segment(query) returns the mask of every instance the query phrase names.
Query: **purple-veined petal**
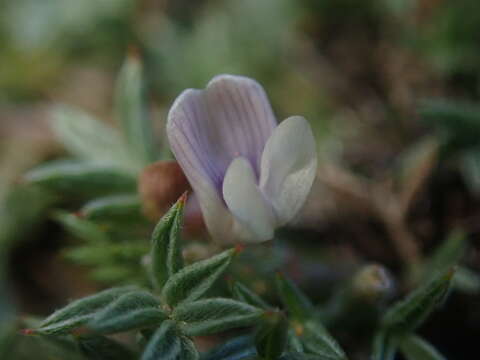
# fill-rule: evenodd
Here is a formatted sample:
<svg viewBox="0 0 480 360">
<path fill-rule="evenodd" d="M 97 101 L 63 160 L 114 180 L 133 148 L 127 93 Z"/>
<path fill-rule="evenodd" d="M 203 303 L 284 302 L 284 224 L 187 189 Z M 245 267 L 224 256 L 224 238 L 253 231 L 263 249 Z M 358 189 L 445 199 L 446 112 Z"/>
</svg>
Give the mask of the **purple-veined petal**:
<svg viewBox="0 0 480 360">
<path fill-rule="evenodd" d="M 217 151 L 221 152 L 225 161 L 221 161 L 224 168 L 224 173 L 232 161 L 237 157 L 241 156 L 249 160 L 258 177 L 261 158 L 266 141 L 271 135 L 277 123 L 267 97 L 261 85 L 252 79 L 240 76 L 220 75 L 213 78 L 207 85 L 206 94 L 208 106 L 210 110 L 211 121 L 209 130 L 212 134 L 211 139 L 216 141 L 218 145 Z"/>
<path fill-rule="evenodd" d="M 172 150 L 198 198 L 207 227 L 213 237 L 227 242 L 233 226 L 237 227 L 222 198 L 223 179 L 228 167 L 234 158 L 242 155 L 250 162 L 258 179 L 261 155 L 266 142 L 276 125 L 276 121 L 263 88 L 255 81 L 246 77 L 227 75 L 221 75 L 212 79 L 205 90 L 187 89 L 175 101 L 168 115 L 167 134 Z"/>
<path fill-rule="evenodd" d="M 167 128 L 167 133 L 171 148 L 180 166 L 184 172 L 198 200 L 204 219 L 206 225 L 213 238 L 220 239 L 231 233 L 233 220 L 231 215 L 225 206 L 210 173 L 210 160 L 203 153 L 201 149 L 200 139 L 192 132 L 190 127 L 184 117 L 183 108 L 176 106 L 183 103 L 187 99 L 191 100 L 202 96 L 201 90 L 189 90 L 183 92 L 177 99 L 169 113 Z"/>
<path fill-rule="evenodd" d="M 243 156 L 251 162 L 257 176 L 259 175 L 260 159 L 266 142 L 276 125 L 276 121 L 263 88 L 254 80 L 242 76 L 220 75 L 212 79 L 205 90 L 186 90 L 178 97 L 169 113 L 167 127 L 168 136 L 174 152 L 180 147 L 189 147 L 196 153 L 196 157 L 192 161 L 199 162 L 204 172 L 212 181 L 220 192 L 225 173 L 232 160 L 239 156 Z M 170 133 L 181 133 L 185 136 L 181 143 L 173 144 L 178 140 Z M 184 164 L 180 163 L 183 169 Z"/>
<path fill-rule="evenodd" d="M 270 204 L 266 202 L 261 192 L 256 183 L 256 178 L 253 169 L 248 160 L 242 157 L 238 157 L 230 165 L 226 173 L 223 185 L 223 196 L 228 207 L 237 222 L 235 230 L 236 236 L 244 241 L 251 242 L 259 242 L 269 240 L 273 238 L 275 223 L 275 218 Z"/>
<path fill-rule="evenodd" d="M 274 209 L 279 226 L 285 224 L 294 218 L 305 202 L 314 180 L 317 166 L 317 157 L 315 141 L 310 125 L 303 117 L 293 116 L 281 122 L 267 142 L 262 156 L 261 165 L 260 188 L 265 196 L 271 203 Z"/>
</svg>

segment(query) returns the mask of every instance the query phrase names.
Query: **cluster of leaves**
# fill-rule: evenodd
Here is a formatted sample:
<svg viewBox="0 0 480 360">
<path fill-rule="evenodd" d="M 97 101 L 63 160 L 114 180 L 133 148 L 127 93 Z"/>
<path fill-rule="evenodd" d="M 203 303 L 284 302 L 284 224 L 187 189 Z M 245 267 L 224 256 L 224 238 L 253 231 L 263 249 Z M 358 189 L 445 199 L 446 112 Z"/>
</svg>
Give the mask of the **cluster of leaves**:
<svg viewBox="0 0 480 360">
<path fill-rule="evenodd" d="M 93 276 L 96 280 L 107 283 L 117 283 L 142 277 L 139 267 L 139 259 L 148 252 L 148 236 L 151 226 L 143 215 L 141 203 L 137 193 L 137 181 L 139 172 L 148 164 L 160 158 L 160 152 L 157 148 L 153 137 L 152 124 L 146 110 L 144 84 L 142 78 L 142 67 L 139 60 L 134 54 L 127 58 L 118 79 L 115 97 L 115 115 L 121 132 L 105 123 L 80 110 L 65 106 L 57 106 L 53 115 L 52 127 L 57 137 L 73 157 L 44 163 L 26 173 L 24 177 L 27 183 L 37 186 L 47 192 L 57 196 L 63 203 L 57 202 L 57 206 L 67 207 L 75 207 L 75 212 L 57 211 L 53 217 L 63 225 L 65 229 L 77 238 L 83 240 L 82 245 L 76 246 L 66 252 L 66 256 L 78 263 L 93 267 Z"/>
<path fill-rule="evenodd" d="M 186 196 L 182 196 L 157 225 L 152 235 L 149 265 L 152 291 L 129 286 L 112 288 L 73 302 L 54 313 L 40 323 L 38 327 L 23 331 L 28 335 L 37 335 L 47 341 L 60 338 L 69 346 L 74 346 L 82 357 L 100 359 L 130 359 L 138 357 L 145 360 L 151 359 L 180 360 L 196 359 L 213 360 L 255 359 L 268 360 L 346 360 L 347 356 L 322 323 L 322 313 L 294 283 L 280 275 L 276 277 L 277 292 L 283 305 L 283 311 L 271 306 L 246 286 L 237 282 L 233 284 L 230 297 L 212 297 L 212 290 L 238 252 L 238 248 L 229 249 L 208 259 L 185 265 L 179 236 Z M 398 348 L 410 359 L 424 359 L 426 353 L 432 359 L 443 359 L 433 347 L 413 333 L 436 307 L 442 304 L 451 284 L 454 270 L 449 269 L 417 289 L 404 300 L 393 305 L 384 315 L 374 342 L 374 360 L 391 360 Z M 221 333 L 230 329 L 249 327 L 254 325 L 258 328 L 252 335 L 243 335 L 227 342 L 200 356 L 193 337 Z M 123 332 L 136 332 L 138 341 L 135 347 L 127 348 L 106 336 Z"/>
</svg>

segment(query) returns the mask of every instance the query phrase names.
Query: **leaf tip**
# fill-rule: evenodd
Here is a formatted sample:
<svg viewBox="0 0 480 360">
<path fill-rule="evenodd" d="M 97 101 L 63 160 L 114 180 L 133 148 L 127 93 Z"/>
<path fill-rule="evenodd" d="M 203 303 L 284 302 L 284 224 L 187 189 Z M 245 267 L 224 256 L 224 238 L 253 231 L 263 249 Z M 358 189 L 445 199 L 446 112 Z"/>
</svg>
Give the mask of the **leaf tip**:
<svg viewBox="0 0 480 360">
<path fill-rule="evenodd" d="M 72 215 L 80 219 L 86 218 L 85 217 L 85 213 L 81 210 L 80 210 L 73 212 Z"/>
<path fill-rule="evenodd" d="M 188 198 L 188 191 L 185 191 L 180 197 L 178 200 L 179 205 L 184 206 Z"/>
<path fill-rule="evenodd" d="M 241 243 L 237 243 L 234 248 L 234 254 L 237 255 L 244 251 L 245 247 L 245 245 Z"/>
<path fill-rule="evenodd" d="M 34 335 L 37 333 L 35 329 L 28 328 L 26 329 L 22 329 L 20 330 L 20 334 L 23 335 L 29 336 Z"/>
</svg>

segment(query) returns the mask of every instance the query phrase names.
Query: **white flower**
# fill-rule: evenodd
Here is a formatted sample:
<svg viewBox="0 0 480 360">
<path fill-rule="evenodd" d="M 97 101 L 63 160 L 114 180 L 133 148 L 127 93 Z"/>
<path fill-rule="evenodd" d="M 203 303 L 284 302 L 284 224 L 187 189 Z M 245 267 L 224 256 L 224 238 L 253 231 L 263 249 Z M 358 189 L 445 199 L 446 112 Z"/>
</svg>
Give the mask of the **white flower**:
<svg viewBox="0 0 480 360">
<path fill-rule="evenodd" d="M 276 228 L 290 222 L 299 211 L 305 201 L 314 180 L 317 164 L 315 141 L 309 123 L 301 116 L 290 117 L 278 125 L 264 90 L 256 81 L 245 77 L 228 75 L 219 75 L 212 79 L 204 90 L 186 89 L 175 101 L 168 115 L 167 132 L 171 148 L 190 183 L 199 202 L 206 225 L 213 238 L 225 242 L 241 241 L 248 242 L 260 242 L 272 239 Z"/>
</svg>

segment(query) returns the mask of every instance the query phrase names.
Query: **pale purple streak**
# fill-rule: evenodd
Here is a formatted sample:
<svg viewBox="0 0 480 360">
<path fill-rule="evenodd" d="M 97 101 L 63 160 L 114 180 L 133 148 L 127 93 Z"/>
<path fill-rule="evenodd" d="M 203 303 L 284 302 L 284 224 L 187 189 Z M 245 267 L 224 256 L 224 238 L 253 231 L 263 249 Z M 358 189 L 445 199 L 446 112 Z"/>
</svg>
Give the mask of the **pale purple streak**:
<svg viewBox="0 0 480 360">
<path fill-rule="evenodd" d="M 260 172 L 260 160 L 266 142 L 276 126 L 276 121 L 266 95 L 260 85 L 255 81 L 245 77 L 226 75 L 221 75 L 212 79 L 205 90 L 188 89 L 179 96 L 172 107 L 169 115 L 168 132 L 169 140 L 173 151 L 184 171 L 192 184 L 199 176 L 207 178 L 215 188 L 221 198 L 223 180 L 228 167 L 235 158 L 242 156 L 250 162 L 258 180 Z"/>
<path fill-rule="evenodd" d="M 314 137 L 308 122 L 302 117 L 296 116 L 288 118 L 278 126 L 263 88 L 254 80 L 239 76 L 221 75 L 214 78 L 204 90 L 187 89 L 178 97 L 168 115 L 167 133 L 172 150 L 190 183 L 198 199 L 206 225 L 214 238 L 224 242 L 241 241 L 257 242 L 269 240 L 273 237 L 275 228 L 289 222 L 298 212 L 310 190 L 316 172 L 316 149 Z"/>
</svg>

